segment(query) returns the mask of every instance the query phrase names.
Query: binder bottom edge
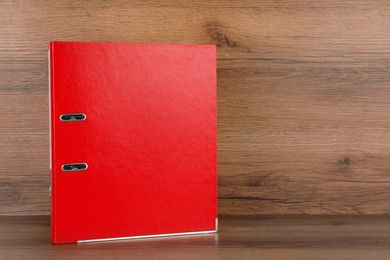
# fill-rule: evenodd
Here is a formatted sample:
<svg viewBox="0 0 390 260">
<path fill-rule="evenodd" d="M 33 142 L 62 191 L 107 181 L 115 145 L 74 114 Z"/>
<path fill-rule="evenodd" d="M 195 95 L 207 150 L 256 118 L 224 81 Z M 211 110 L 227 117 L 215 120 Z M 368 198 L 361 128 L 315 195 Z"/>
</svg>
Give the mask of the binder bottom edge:
<svg viewBox="0 0 390 260">
<path fill-rule="evenodd" d="M 85 240 L 81 240 L 77 241 L 77 244 L 90 243 L 107 242 L 120 241 L 124 240 L 143 239 L 151 238 L 168 237 L 176 236 L 195 235 L 208 234 L 213 233 L 217 233 L 217 228 L 216 230 L 204 231 L 187 232 L 175 233 L 161 234 L 151 235 L 133 236 L 125 237 L 109 238 L 95 239 Z"/>
</svg>

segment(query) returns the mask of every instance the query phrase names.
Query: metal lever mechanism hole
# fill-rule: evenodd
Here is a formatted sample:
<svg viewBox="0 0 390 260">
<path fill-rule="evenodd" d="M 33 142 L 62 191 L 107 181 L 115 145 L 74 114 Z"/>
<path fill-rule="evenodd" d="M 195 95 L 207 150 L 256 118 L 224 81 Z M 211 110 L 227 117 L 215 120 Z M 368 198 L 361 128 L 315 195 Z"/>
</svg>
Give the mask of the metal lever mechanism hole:
<svg viewBox="0 0 390 260">
<path fill-rule="evenodd" d="M 68 172 L 83 171 L 87 169 L 88 167 L 89 166 L 85 163 L 73 163 L 69 164 L 66 164 L 62 165 L 62 171 Z"/>
<path fill-rule="evenodd" d="M 63 114 L 60 116 L 60 120 L 66 122 L 83 121 L 86 119 L 86 115 L 83 113 L 74 113 L 72 114 Z"/>
</svg>

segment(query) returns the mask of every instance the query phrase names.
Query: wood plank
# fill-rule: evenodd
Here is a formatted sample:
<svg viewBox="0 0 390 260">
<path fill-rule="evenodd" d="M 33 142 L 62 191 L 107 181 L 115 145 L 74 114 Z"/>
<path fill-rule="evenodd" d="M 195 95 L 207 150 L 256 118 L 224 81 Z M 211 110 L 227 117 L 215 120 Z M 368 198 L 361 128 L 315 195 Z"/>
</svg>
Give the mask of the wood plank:
<svg viewBox="0 0 390 260">
<path fill-rule="evenodd" d="M 390 176 L 387 172 L 390 168 L 389 151 L 390 140 L 386 133 L 390 128 L 390 106 L 388 100 L 389 90 L 387 78 L 389 68 L 388 64 L 362 63 L 345 64 L 313 63 L 297 63 L 293 66 L 289 63 L 277 61 L 231 61 L 224 60 L 219 62 L 219 171 L 224 174 L 219 178 L 220 212 L 228 214 L 285 214 L 365 214 L 388 213 L 388 206 Z"/>
<path fill-rule="evenodd" d="M 245 216 L 240 217 L 222 216 L 220 220 L 220 228 L 218 234 L 134 240 L 108 243 L 75 244 L 51 246 L 49 239 L 49 216 L 0 217 L 0 255 L 5 259 L 24 259 L 28 258 L 47 259 L 57 258 L 62 259 L 105 259 L 109 258 L 122 259 L 234 259 L 242 258 L 247 259 L 388 259 L 390 252 L 390 220 L 388 216 L 342 216 L 255 216 L 251 217 Z"/>
<path fill-rule="evenodd" d="M 48 148 L 47 45 L 49 40 L 104 41 L 172 43 L 212 43 L 218 46 L 219 211 L 227 214 L 390 214 L 390 155 L 389 151 L 390 107 L 390 48 L 390 4 L 383 0 L 335 1 L 284 0 L 200 1 L 157 0 L 141 1 L 67 1 L 18 0 L 0 1 L 0 214 L 49 214 L 48 181 Z"/>
<path fill-rule="evenodd" d="M 162 6 L 153 5 L 153 1 L 142 3 L 130 4 L 126 1 L 115 1 L 110 3 L 95 0 L 92 4 L 87 1 L 68 1 L 62 4 L 55 1 L 31 1 L 19 0 L 2 3 L 0 11 L 0 22 L 5 26 L 1 28 L 0 55 L 3 59 L 39 60 L 45 57 L 48 41 L 53 39 L 91 41 L 108 41 L 178 43 L 216 43 L 219 47 L 219 58 L 277 59 L 288 60 L 298 59 L 324 61 L 353 61 L 366 58 L 389 59 L 390 52 L 387 47 L 390 41 L 390 22 L 383 18 L 390 10 L 390 6 L 382 1 L 359 1 L 355 2 L 323 1 L 243 1 L 238 4 L 242 7 L 237 9 L 238 0 L 231 4 L 215 1 L 205 4 L 198 1 L 184 4 L 180 1 L 170 1 Z M 213 2 L 216 7 L 210 8 Z"/>
</svg>

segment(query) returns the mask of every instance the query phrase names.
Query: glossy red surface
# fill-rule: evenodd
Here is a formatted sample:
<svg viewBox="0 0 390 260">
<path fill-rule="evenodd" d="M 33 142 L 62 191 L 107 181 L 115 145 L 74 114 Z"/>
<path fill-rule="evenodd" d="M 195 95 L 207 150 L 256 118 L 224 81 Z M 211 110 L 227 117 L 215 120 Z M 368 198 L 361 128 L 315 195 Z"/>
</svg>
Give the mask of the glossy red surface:
<svg viewBox="0 0 390 260">
<path fill-rule="evenodd" d="M 72 243 L 81 240 L 215 230 L 217 213 L 216 136 L 216 48 L 212 45 L 174 45 L 105 43 L 50 42 L 51 163 L 52 193 L 52 243 Z M 75 172 L 64 172 L 61 168 L 64 163 L 84 162 L 88 164 L 88 170 Z M 86 121 L 74 122 L 63 122 L 59 120 L 60 114 L 83 113 L 87 115 Z"/>
</svg>

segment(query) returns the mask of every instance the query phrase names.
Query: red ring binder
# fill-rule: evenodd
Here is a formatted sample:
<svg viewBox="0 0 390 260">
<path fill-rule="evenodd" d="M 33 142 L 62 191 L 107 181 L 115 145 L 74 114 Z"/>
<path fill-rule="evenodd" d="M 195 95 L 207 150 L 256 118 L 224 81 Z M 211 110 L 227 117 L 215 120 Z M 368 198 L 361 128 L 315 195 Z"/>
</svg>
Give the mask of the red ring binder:
<svg viewBox="0 0 390 260">
<path fill-rule="evenodd" d="M 108 241 L 112 240 L 209 233 L 217 231 L 217 176 L 216 75 L 216 46 L 210 45 L 148 44 L 63 42 L 54 41 L 49 46 L 50 117 L 51 191 L 51 239 L 54 244 Z"/>
</svg>

